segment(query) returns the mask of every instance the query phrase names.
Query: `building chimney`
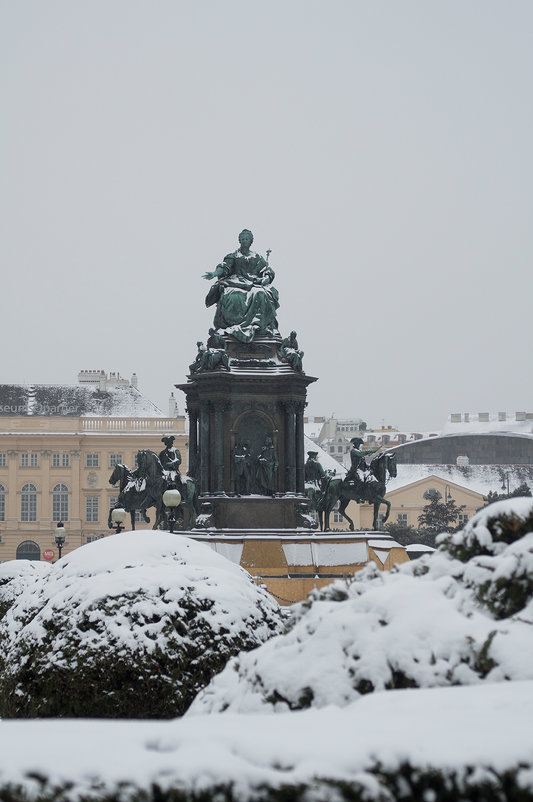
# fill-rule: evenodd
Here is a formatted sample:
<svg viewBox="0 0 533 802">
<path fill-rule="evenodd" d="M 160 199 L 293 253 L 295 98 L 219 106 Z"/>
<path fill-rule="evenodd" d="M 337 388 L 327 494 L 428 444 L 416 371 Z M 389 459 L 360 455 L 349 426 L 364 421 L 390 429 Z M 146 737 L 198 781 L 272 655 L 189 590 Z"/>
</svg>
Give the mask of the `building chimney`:
<svg viewBox="0 0 533 802">
<path fill-rule="evenodd" d="M 174 418 L 174 417 L 178 417 L 178 406 L 173 392 L 171 392 L 169 400 L 169 417 Z"/>
<path fill-rule="evenodd" d="M 131 386 L 137 389 L 138 387 L 138 378 L 136 373 L 133 373 L 131 379 Z"/>
</svg>

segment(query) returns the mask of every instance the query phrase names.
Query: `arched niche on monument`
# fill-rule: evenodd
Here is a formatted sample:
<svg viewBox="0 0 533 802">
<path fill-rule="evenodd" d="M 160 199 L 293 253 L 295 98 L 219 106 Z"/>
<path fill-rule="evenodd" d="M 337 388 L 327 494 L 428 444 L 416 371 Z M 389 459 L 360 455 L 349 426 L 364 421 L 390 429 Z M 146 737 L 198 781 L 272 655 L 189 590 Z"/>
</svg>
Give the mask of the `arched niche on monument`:
<svg viewBox="0 0 533 802">
<path fill-rule="evenodd" d="M 241 442 L 248 443 L 252 467 L 251 488 L 251 493 L 257 493 L 258 489 L 255 478 L 255 468 L 258 456 L 265 443 L 266 438 L 269 437 L 275 442 L 274 435 L 274 428 L 271 421 L 267 418 L 259 414 L 253 412 L 245 414 L 239 419 L 235 428 L 235 445 Z"/>
</svg>

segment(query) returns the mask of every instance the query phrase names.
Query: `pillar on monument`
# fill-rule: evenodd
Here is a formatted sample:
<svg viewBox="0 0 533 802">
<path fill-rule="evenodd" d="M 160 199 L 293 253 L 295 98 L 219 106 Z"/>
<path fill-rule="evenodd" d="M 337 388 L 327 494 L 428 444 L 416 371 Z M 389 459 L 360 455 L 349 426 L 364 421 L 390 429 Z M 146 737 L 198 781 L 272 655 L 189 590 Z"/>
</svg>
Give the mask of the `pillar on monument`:
<svg viewBox="0 0 533 802">
<path fill-rule="evenodd" d="M 200 495 L 209 495 L 210 487 L 210 472 L 209 468 L 210 440 L 210 425 L 209 402 L 203 400 L 200 404 L 199 444 L 200 464 Z"/>
<path fill-rule="evenodd" d="M 305 490 L 305 468 L 304 425 L 304 416 L 305 402 L 297 402 L 296 407 L 296 493 L 303 495 Z"/>
<path fill-rule="evenodd" d="M 189 417 L 189 443 L 188 466 L 188 475 L 194 478 L 198 478 L 198 408 L 192 407 L 187 410 Z"/>
</svg>

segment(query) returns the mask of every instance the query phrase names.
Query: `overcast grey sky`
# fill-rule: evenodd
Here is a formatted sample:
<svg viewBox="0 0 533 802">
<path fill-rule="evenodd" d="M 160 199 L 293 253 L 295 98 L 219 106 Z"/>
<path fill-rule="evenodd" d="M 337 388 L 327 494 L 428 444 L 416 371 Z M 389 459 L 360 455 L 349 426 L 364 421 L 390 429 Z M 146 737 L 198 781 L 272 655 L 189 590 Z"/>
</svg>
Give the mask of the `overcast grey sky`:
<svg viewBox="0 0 533 802">
<path fill-rule="evenodd" d="M 237 246 L 238 231 L 251 227 L 259 253 L 269 250 L 280 296 L 279 324 L 283 335 L 296 328 L 307 374 L 320 378 L 309 390 L 309 413 L 363 416 L 370 426 L 384 423 L 410 429 L 440 428 L 450 411 L 533 410 L 532 331 L 533 3 L 528 0 L 267 0 L 84 0 L 3 0 L 0 4 L 0 170 L 0 249 L 3 277 L 1 382 L 75 382 L 79 368 L 138 372 L 141 389 L 165 410 L 172 385 L 185 381 L 188 366 L 214 318 L 203 302 L 210 285 L 200 277 Z"/>
</svg>

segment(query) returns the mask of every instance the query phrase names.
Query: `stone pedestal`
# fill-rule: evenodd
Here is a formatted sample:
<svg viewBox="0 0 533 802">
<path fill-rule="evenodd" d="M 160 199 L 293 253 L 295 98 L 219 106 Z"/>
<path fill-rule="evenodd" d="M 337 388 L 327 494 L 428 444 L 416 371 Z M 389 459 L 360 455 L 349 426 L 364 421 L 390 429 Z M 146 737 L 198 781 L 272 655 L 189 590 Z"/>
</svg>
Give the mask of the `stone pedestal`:
<svg viewBox="0 0 533 802">
<path fill-rule="evenodd" d="M 229 359 L 229 369 L 221 368 L 192 374 L 186 384 L 176 386 L 185 393 L 190 424 L 189 443 L 189 471 L 199 483 L 200 503 L 207 502 L 212 505 L 212 518 L 217 528 L 258 529 L 266 528 L 295 529 L 303 525 L 301 513 L 306 505 L 304 494 L 304 433 L 303 420 L 307 388 L 316 379 L 294 370 L 281 357 L 279 351 L 281 339 L 260 339 L 246 345 L 232 338 L 225 338 Z M 272 497 L 259 496 L 255 474 L 256 458 L 267 437 L 271 438 L 279 460 Z M 234 454 L 237 444 L 244 441 L 249 444 L 252 469 L 251 496 L 236 497 Z"/>
</svg>

